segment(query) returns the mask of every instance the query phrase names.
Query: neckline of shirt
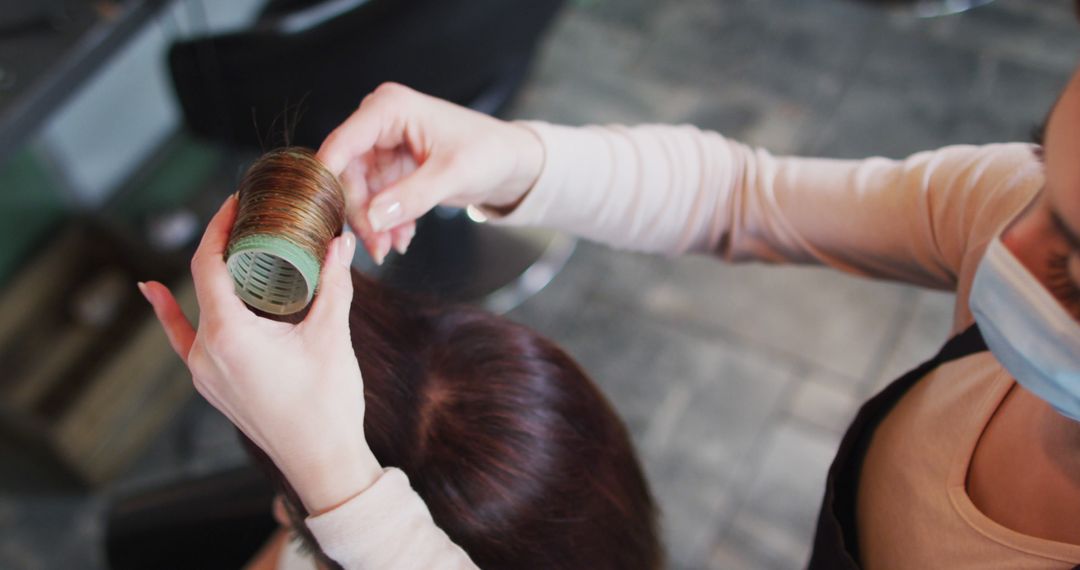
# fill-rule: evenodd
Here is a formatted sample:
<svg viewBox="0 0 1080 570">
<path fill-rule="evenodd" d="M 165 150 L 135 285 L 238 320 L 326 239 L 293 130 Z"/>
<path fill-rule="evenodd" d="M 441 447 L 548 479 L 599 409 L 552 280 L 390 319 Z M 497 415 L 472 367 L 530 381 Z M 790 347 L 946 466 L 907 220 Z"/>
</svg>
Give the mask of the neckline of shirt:
<svg viewBox="0 0 1080 570">
<path fill-rule="evenodd" d="M 968 471 L 978 443 L 992 418 L 1016 383 L 1014 379 L 994 361 L 999 370 L 995 373 L 986 396 L 978 406 L 966 439 L 953 461 L 947 481 L 947 494 L 954 509 L 970 528 L 992 541 L 1010 549 L 1064 563 L 1075 564 L 1080 560 L 1080 544 L 1070 544 L 1020 533 L 1001 524 L 984 514 L 973 502 L 967 492 L 966 483 Z M 980 353 L 984 358 L 992 358 L 991 353 Z"/>
</svg>

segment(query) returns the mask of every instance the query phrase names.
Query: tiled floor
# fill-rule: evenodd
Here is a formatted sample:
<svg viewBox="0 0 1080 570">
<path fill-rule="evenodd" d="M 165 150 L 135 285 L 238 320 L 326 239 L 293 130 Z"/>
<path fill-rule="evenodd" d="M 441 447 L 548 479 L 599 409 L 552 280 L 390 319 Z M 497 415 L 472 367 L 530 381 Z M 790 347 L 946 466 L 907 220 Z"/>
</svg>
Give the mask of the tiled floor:
<svg viewBox="0 0 1080 570">
<path fill-rule="evenodd" d="M 825 473 L 840 434 L 859 403 L 884 382 L 931 354 L 949 333 L 953 299 L 947 294 L 854 278 L 819 269 L 724 265 L 709 258 L 670 259 L 622 253 L 586 243 L 549 287 L 510 314 L 557 340 L 585 366 L 614 402 L 631 428 L 663 512 L 665 532 L 672 568 L 800 568 L 806 558 Z M 1080 53 L 1080 29 L 1067 2 L 1000 0 L 969 14 L 929 21 L 855 0 L 581 0 L 570 2 L 546 40 L 529 83 L 512 115 L 575 124 L 590 122 L 688 122 L 781 152 L 847 157 L 903 154 L 947 144 L 1023 139 L 1044 115 Z M 19 497 L 0 492 L 0 568 L 102 568 L 100 515 L 107 496 L 40 495 Z M 205 472 L 243 460 L 227 423 L 202 402 L 195 402 L 162 439 L 108 495 L 163 478 Z"/>
</svg>

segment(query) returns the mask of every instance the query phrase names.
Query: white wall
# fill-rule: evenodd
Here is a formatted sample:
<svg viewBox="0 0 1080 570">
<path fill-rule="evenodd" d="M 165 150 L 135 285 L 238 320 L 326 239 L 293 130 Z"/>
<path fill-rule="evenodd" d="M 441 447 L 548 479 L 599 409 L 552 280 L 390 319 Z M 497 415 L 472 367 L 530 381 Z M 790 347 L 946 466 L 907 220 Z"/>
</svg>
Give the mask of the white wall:
<svg viewBox="0 0 1080 570">
<path fill-rule="evenodd" d="M 75 204 L 88 209 L 99 205 L 161 144 L 179 127 L 181 118 L 167 70 L 166 55 L 168 46 L 177 39 L 193 35 L 242 27 L 252 20 L 264 0 L 176 0 L 163 10 L 157 20 L 149 23 L 123 47 L 58 110 L 43 127 L 35 146 L 57 170 L 58 178 L 68 185 Z"/>
</svg>

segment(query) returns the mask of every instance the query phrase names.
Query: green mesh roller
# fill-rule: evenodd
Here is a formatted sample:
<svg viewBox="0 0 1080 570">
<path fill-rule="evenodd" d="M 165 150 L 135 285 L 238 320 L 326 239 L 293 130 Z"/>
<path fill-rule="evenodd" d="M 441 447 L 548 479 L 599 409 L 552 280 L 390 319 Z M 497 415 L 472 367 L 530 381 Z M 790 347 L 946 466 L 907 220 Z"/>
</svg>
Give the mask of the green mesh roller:
<svg viewBox="0 0 1080 570">
<path fill-rule="evenodd" d="M 314 256 L 289 240 L 276 236 L 261 234 L 255 234 L 238 239 L 231 243 L 227 255 L 226 265 L 234 281 L 237 295 L 247 304 L 262 311 L 277 315 L 286 315 L 300 311 L 311 301 L 317 288 L 321 266 Z"/>
</svg>

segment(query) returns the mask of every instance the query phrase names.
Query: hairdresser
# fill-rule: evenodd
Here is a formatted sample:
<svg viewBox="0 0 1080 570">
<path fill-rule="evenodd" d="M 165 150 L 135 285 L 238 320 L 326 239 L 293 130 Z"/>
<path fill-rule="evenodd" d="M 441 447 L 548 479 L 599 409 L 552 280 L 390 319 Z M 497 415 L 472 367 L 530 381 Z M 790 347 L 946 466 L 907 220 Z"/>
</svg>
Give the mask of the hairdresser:
<svg viewBox="0 0 1080 570">
<path fill-rule="evenodd" d="M 811 568 L 1073 568 L 1080 560 L 1080 160 L 1080 80 L 1080 73 L 1070 80 L 1048 118 L 1045 143 L 947 147 L 899 159 L 836 160 L 774 156 L 713 133 L 686 126 L 557 126 L 539 122 L 505 123 L 392 84 L 379 88 L 324 142 L 318 157 L 346 184 L 348 221 L 375 259 L 408 248 L 417 219 L 436 204 L 480 206 L 499 224 L 550 227 L 618 247 L 672 255 L 698 253 L 724 260 L 821 264 L 856 274 L 957 292 L 953 336 L 934 358 L 894 382 L 864 406 L 850 428 L 830 469 L 811 562 Z M 221 257 L 236 207 L 230 199 L 211 223 L 192 265 L 201 311 L 198 333 L 185 321 L 166 289 L 155 283 L 143 288 L 203 394 L 271 457 L 295 488 L 311 516 L 305 521 L 325 552 L 348 568 L 463 568 L 473 564 L 433 523 L 425 507 L 403 478 L 378 465 L 353 423 L 364 412 L 359 370 L 348 340 L 349 275 L 345 268 L 355 246 L 350 234 L 335 239 L 326 258 L 325 285 L 304 322 L 296 326 L 254 318 L 235 296 Z"/>
<path fill-rule="evenodd" d="M 819 568 L 952 568 L 957 567 L 1072 568 L 1080 559 L 1080 159 L 1080 73 L 1075 74 L 1049 116 L 1044 142 L 947 147 L 902 159 L 834 160 L 777 156 L 689 126 L 596 126 L 573 128 L 535 122 L 507 124 L 393 84 L 378 88 L 324 143 L 318 155 L 346 183 L 349 221 L 374 257 L 407 249 L 416 219 L 437 204 L 482 206 L 497 223 L 555 228 L 617 247 L 674 255 L 700 252 L 725 260 L 822 264 L 855 274 L 957 292 L 953 337 L 935 358 L 896 381 L 864 406 L 846 436 L 830 471 L 811 564 Z"/>
</svg>

